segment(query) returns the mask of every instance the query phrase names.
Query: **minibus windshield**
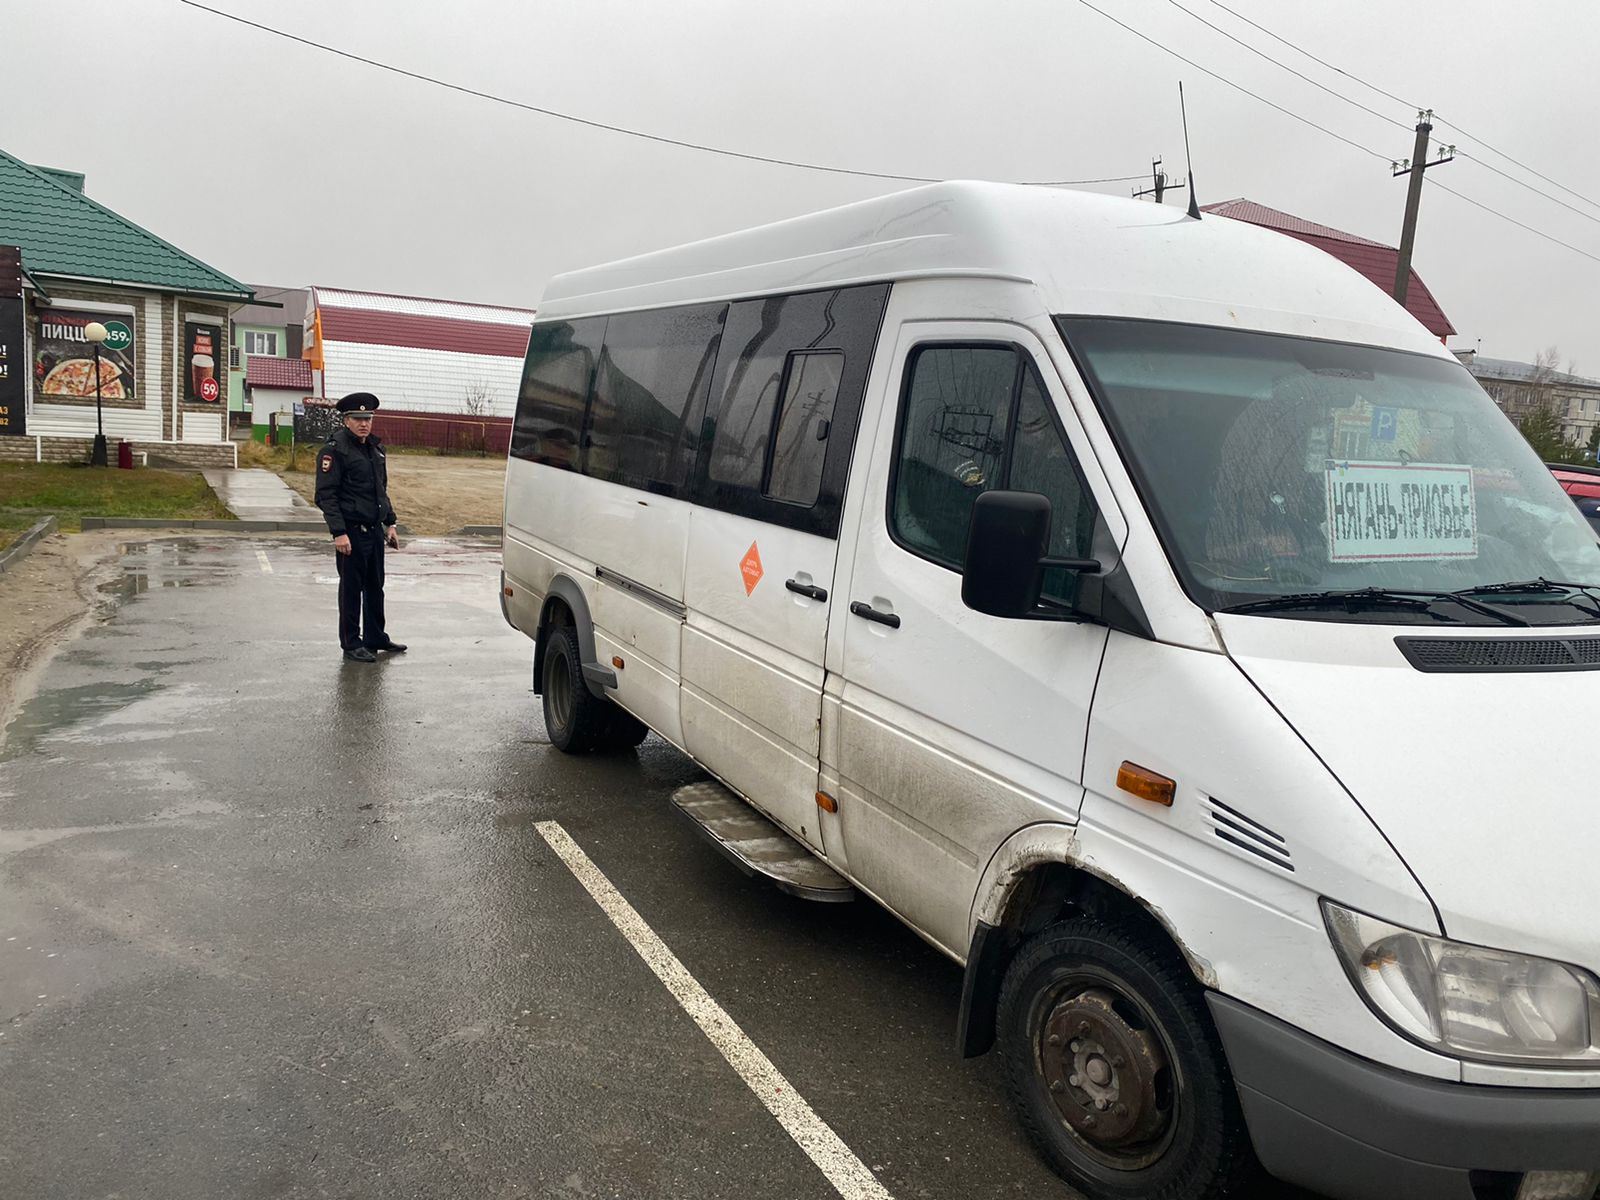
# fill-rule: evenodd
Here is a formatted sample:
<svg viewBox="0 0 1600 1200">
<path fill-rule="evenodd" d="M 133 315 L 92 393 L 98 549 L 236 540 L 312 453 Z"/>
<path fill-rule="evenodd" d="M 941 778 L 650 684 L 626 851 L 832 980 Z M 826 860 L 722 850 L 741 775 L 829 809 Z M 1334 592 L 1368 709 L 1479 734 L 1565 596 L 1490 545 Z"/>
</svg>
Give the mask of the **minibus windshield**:
<svg viewBox="0 0 1600 1200">
<path fill-rule="evenodd" d="M 1087 380 L 1188 593 L 1208 611 L 1240 611 L 1305 619 L 1512 625 L 1600 623 L 1600 542 L 1522 436 L 1459 363 L 1375 347 L 1208 327 L 1123 319 L 1062 317 L 1057 322 Z"/>
</svg>

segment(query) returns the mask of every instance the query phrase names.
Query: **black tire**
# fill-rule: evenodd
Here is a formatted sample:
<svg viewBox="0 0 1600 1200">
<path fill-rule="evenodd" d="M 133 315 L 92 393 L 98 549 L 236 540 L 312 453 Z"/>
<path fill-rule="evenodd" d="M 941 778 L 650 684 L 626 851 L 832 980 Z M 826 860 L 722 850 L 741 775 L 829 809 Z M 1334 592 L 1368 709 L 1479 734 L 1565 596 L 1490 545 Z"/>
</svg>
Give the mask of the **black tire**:
<svg viewBox="0 0 1600 1200">
<path fill-rule="evenodd" d="M 1007 970 L 1000 995 L 997 1036 L 1007 1087 L 1030 1139 L 1053 1169 L 1091 1200 L 1211 1200 L 1240 1192 L 1257 1170 L 1234 1085 L 1199 986 L 1173 947 L 1153 933 L 1080 915 L 1047 928 L 1024 943 Z"/>
<path fill-rule="evenodd" d="M 581 654 L 576 631 L 570 626 L 556 626 L 548 633 L 543 662 L 542 696 L 545 725 L 552 744 L 563 752 L 576 755 L 591 753 L 601 745 L 609 727 L 614 705 L 591 694 L 582 675 Z"/>
<path fill-rule="evenodd" d="M 649 734 L 649 728 L 641 721 L 613 702 L 607 701 L 609 719 L 606 731 L 598 745 L 602 750 L 623 751 L 637 747 Z"/>
</svg>

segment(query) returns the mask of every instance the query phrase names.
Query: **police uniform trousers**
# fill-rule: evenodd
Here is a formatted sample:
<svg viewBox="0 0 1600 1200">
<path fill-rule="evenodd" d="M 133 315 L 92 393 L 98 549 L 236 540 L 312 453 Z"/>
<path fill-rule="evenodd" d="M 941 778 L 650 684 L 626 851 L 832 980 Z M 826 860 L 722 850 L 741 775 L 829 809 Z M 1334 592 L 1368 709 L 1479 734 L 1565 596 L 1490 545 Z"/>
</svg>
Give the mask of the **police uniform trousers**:
<svg viewBox="0 0 1600 1200">
<path fill-rule="evenodd" d="M 384 553 L 386 532 L 383 526 L 350 524 L 345 531 L 351 542 L 351 554 L 335 554 L 339 585 L 338 600 L 340 645 L 346 652 L 362 645 L 374 651 L 387 644 L 384 610 Z"/>
</svg>

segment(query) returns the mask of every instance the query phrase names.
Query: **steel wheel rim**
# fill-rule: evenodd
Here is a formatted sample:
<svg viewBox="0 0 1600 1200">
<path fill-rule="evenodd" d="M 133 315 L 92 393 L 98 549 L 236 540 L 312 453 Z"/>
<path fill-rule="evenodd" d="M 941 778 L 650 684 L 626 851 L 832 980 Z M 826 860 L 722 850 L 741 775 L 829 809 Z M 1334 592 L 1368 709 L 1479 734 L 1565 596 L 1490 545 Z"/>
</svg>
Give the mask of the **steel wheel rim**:
<svg viewBox="0 0 1600 1200">
<path fill-rule="evenodd" d="M 1127 983 L 1111 972 L 1082 966 L 1058 977 L 1035 1003 L 1033 1059 L 1036 1076 L 1055 1117 L 1080 1153 L 1101 1168 L 1122 1172 L 1143 1170 L 1159 1161 L 1172 1145 L 1181 1116 L 1182 1078 L 1177 1056 L 1168 1035 L 1150 1007 Z"/>
<path fill-rule="evenodd" d="M 560 729 L 565 730 L 571 727 L 574 705 L 571 672 L 565 665 L 565 655 L 558 653 L 551 656 L 546 672 L 545 692 L 555 725 Z"/>
</svg>

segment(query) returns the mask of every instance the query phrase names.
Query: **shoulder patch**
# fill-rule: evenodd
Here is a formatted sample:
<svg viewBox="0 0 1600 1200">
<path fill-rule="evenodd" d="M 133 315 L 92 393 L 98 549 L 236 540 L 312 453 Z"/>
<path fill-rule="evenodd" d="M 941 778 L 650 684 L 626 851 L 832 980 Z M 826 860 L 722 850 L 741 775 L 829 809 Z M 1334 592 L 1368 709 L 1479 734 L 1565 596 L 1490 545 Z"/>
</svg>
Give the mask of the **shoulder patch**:
<svg viewBox="0 0 1600 1200">
<path fill-rule="evenodd" d="M 321 456 L 320 465 L 320 470 L 325 473 L 332 470 L 334 459 L 333 455 L 327 452 Z"/>
</svg>

